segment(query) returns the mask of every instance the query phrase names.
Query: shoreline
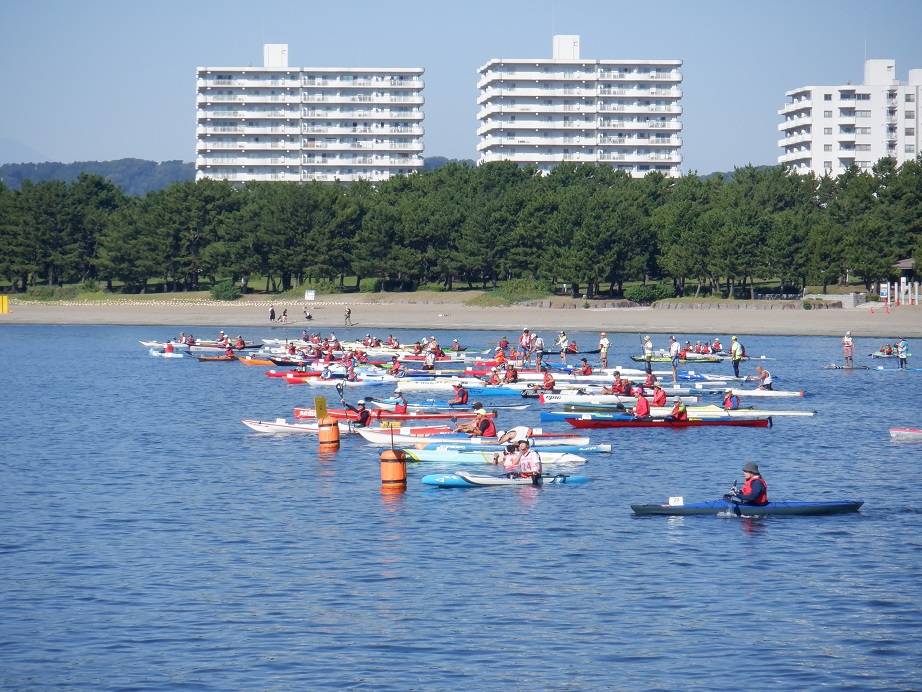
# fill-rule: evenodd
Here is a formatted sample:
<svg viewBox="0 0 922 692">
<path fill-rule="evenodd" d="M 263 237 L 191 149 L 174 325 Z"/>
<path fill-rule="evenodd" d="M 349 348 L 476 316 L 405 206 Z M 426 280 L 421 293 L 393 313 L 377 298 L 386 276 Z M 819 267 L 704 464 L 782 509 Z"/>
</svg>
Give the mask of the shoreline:
<svg viewBox="0 0 922 692">
<path fill-rule="evenodd" d="M 352 307 L 352 328 L 373 330 L 402 329 L 472 329 L 517 332 L 526 326 L 535 331 L 557 330 L 699 334 L 733 334 L 805 336 L 841 336 L 848 329 L 853 336 L 922 338 L 922 306 L 901 306 L 887 312 L 877 303 L 850 309 L 794 310 L 746 307 L 668 309 L 644 307 L 617 308 L 543 307 L 517 305 L 505 307 L 474 307 L 436 296 L 418 296 L 419 301 L 401 300 L 358 301 L 332 295 L 310 303 L 299 300 L 219 302 L 203 301 L 160 300 L 96 302 L 12 302 L 9 314 L 0 315 L 0 327 L 7 325 L 139 325 L 188 327 L 199 326 L 310 329 L 344 328 L 343 314 L 346 306 Z M 278 313 L 287 308 L 291 314 L 288 324 L 268 322 L 269 305 L 274 305 Z M 314 319 L 306 322 L 301 313 L 306 304 Z"/>
</svg>

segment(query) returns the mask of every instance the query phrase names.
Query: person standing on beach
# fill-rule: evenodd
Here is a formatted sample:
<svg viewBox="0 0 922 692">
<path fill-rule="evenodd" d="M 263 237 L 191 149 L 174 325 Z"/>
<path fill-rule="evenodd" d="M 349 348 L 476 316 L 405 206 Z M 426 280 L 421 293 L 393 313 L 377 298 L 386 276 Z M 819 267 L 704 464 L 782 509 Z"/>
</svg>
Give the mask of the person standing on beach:
<svg viewBox="0 0 922 692">
<path fill-rule="evenodd" d="M 847 331 L 842 339 L 842 344 L 844 363 L 844 367 L 849 368 L 853 368 L 853 341 L 849 330 Z"/>
<path fill-rule="evenodd" d="M 347 306 L 345 310 L 344 317 L 344 326 L 348 327 L 352 326 L 351 313 L 351 307 Z"/>
<path fill-rule="evenodd" d="M 604 369 L 608 368 L 608 351 L 610 347 L 610 341 L 607 337 L 606 332 L 602 331 L 600 334 L 599 346 L 600 352 L 600 360 L 601 368 Z"/>
<path fill-rule="evenodd" d="M 276 316 L 274 306 L 270 306 L 269 317 L 270 322 L 275 322 Z"/>
</svg>

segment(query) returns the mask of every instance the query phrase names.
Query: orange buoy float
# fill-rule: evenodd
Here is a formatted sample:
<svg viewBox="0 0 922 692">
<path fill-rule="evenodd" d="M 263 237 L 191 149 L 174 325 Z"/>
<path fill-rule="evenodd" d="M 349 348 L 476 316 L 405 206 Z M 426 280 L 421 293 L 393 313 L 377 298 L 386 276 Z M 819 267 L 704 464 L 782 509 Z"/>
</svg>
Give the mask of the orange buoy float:
<svg viewBox="0 0 922 692">
<path fill-rule="evenodd" d="M 339 446 L 340 442 L 340 430 L 337 420 L 329 416 L 325 416 L 318 420 L 318 432 L 319 444 L 326 447 Z"/>
<path fill-rule="evenodd" d="M 380 457 L 380 471 L 382 487 L 382 491 L 396 492 L 400 492 L 406 489 L 407 478 L 406 463 L 406 454 L 401 450 L 388 449 L 381 452 Z"/>
</svg>

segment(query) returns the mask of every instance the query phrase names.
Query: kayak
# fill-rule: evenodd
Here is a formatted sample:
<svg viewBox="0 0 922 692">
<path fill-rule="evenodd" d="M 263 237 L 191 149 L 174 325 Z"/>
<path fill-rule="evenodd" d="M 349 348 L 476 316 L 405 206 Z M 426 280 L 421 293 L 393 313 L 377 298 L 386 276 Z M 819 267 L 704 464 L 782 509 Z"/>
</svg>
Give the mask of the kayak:
<svg viewBox="0 0 922 692">
<path fill-rule="evenodd" d="M 779 501 L 760 506 L 739 504 L 722 499 L 709 501 L 674 505 L 667 504 L 631 505 L 633 512 L 638 515 L 654 515 L 677 516 L 700 515 L 761 516 L 827 515 L 857 512 L 863 504 L 863 500 L 809 501 Z"/>
<path fill-rule="evenodd" d="M 767 418 L 737 419 L 693 419 L 685 421 L 677 421 L 661 419 L 609 419 L 605 420 L 593 419 L 567 418 L 566 422 L 573 427 L 581 429 L 616 428 L 680 428 L 703 427 L 771 427 L 771 417 Z"/>
<path fill-rule="evenodd" d="M 754 389 L 743 389 L 733 388 L 732 393 L 737 396 L 744 397 L 757 397 L 772 398 L 795 397 L 805 397 L 805 391 L 764 390 Z M 720 394 L 720 391 L 715 391 L 714 394 Z"/>
<path fill-rule="evenodd" d="M 895 440 L 906 441 L 922 441 L 922 429 L 918 428 L 891 428 L 889 431 L 891 438 Z"/>
<path fill-rule="evenodd" d="M 718 356 L 708 356 L 702 355 L 695 357 L 689 357 L 691 354 L 685 358 L 680 358 L 678 362 L 682 364 L 691 363 L 695 364 L 702 363 L 712 364 L 722 362 L 722 358 Z M 667 355 L 654 355 L 649 361 L 659 363 L 671 362 L 672 358 Z M 631 360 L 635 362 L 644 362 L 648 359 L 641 355 L 632 355 Z"/>
<path fill-rule="evenodd" d="M 870 366 L 846 366 L 835 364 L 830 364 L 823 366 L 823 369 L 832 370 L 871 370 Z"/>
<path fill-rule="evenodd" d="M 779 410 L 744 408 L 732 410 L 728 410 L 716 405 L 699 406 L 687 407 L 686 411 L 692 419 L 760 418 L 765 417 L 784 416 L 811 417 L 815 415 L 815 411 Z M 572 411 L 567 406 L 565 411 L 540 412 L 540 421 L 559 421 L 574 418 L 589 420 L 606 420 L 633 419 L 632 415 L 625 411 L 612 408 L 607 410 L 583 411 Z M 671 415 L 672 407 L 659 407 L 653 406 L 650 411 L 650 415 L 655 418 L 662 418 Z"/>
<path fill-rule="evenodd" d="M 425 448 L 421 450 L 413 449 L 403 449 L 409 460 L 420 462 L 453 463 L 457 462 L 468 463 L 481 463 L 496 464 L 501 463 L 502 453 L 498 451 L 487 450 L 481 451 L 470 449 Z M 586 464 L 586 458 L 569 452 L 547 452 L 542 448 L 540 455 L 542 463 Z"/>
<path fill-rule="evenodd" d="M 394 413 L 393 411 L 368 409 L 373 419 L 396 420 L 440 420 L 473 419 L 477 415 L 474 411 L 468 410 L 445 413 L 429 413 L 421 411 L 416 411 L 404 413 Z M 327 415 L 337 419 L 343 419 L 358 420 L 358 413 L 348 409 L 327 409 Z M 303 419 L 316 418 L 315 408 L 294 408 L 294 418 Z M 492 417 L 496 414 L 489 412 L 486 417 Z"/>
<path fill-rule="evenodd" d="M 273 421 L 264 421 L 252 419 L 241 419 L 242 423 L 253 430 L 263 433 L 286 434 L 296 433 L 307 434 L 318 434 L 319 427 L 317 423 L 289 423 L 283 418 L 278 418 Z M 354 434 L 355 431 L 350 422 L 339 422 L 340 434 Z"/>
<path fill-rule="evenodd" d="M 219 356 L 194 356 L 200 362 L 231 362 L 237 360 L 236 356 L 221 355 Z"/>
<path fill-rule="evenodd" d="M 591 405 L 614 404 L 626 404 L 632 406 L 636 403 L 636 397 L 632 396 L 628 397 L 620 395 L 606 394 L 589 395 L 573 393 L 544 393 L 539 397 L 539 401 L 544 404 L 553 403 L 587 404 Z M 693 404 L 699 402 L 699 397 L 695 396 L 681 396 L 682 403 L 689 404 Z M 670 401 L 674 401 L 674 396 Z"/>
<path fill-rule="evenodd" d="M 418 432 L 418 428 L 412 428 L 409 434 L 396 432 L 392 434 L 389 429 L 375 428 L 361 428 L 357 431 L 370 443 L 376 445 L 390 446 L 392 442 L 396 446 L 413 446 L 418 448 L 433 445 L 451 445 L 459 442 L 474 445 L 497 445 L 497 438 L 473 437 L 463 433 L 448 433 L 436 434 L 424 432 Z M 532 445 L 540 447 L 566 445 L 587 446 L 591 443 L 589 437 L 573 434 L 562 433 L 558 434 L 536 434 L 529 438 Z"/>
<path fill-rule="evenodd" d="M 531 486 L 536 484 L 532 478 L 511 478 L 507 476 L 496 476 L 475 474 L 465 471 L 458 471 L 452 474 L 432 474 L 424 476 L 420 481 L 424 484 L 444 488 L 461 488 L 507 486 Z M 540 484 L 552 484 L 556 485 L 569 484 L 580 484 L 588 482 L 588 477 L 579 475 L 557 474 L 543 474 Z"/>
<path fill-rule="evenodd" d="M 613 446 L 609 443 L 582 446 L 567 444 L 559 444 L 551 446 L 542 446 L 540 452 L 543 458 L 545 452 L 567 452 L 576 454 L 593 453 L 611 453 Z M 491 451 L 496 452 L 505 450 L 506 444 L 469 444 L 462 441 L 447 443 L 434 443 L 421 446 L 417 445 L 417 449 L 449 449 L 454 450 Z"/>
<path fill-rule="evenodd" d="M 257 358 L 253 356 L 245 356 L 237 359 L 242 364 L 248 366 L 272 366 L 273 364 L 271 360 Z"/>
<path fill-rule="evenodd" d="M 176 352 L 168 352 L 160 351 L 154 348 L 150 348 L 149 351 L 150 355 L 154 357 L 169 358 L 185 358 L 184 354 Z"/>
<path fill-rule="evenodd" d="M 418 403 L 408 403 L 408 409 L 415 410 L 438 411 L 471 411 L 470 404 L 460 405 L 450 405 L 447 400 L 438 402 L 431 400 Z M 385 400 L 372 400 L 367 402 L 373 407 L 385 410 L 393 410 L 396 405 L 396 402 Z M 499 410 L 524 410 L 528 408 L 528 404 L 508 404 L 506 405 L 491 405 L 489 408 Z"/>
</svg>

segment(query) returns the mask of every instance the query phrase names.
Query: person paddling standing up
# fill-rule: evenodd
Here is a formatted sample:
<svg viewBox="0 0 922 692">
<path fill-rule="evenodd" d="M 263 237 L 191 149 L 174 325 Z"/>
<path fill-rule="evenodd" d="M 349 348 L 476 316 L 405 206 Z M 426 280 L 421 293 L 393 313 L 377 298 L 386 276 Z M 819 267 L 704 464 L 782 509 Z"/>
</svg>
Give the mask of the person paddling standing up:
<svg viewBox="0 0 922 692">
<path fill-rule="evenodd" d="M 853 342 L 850 331 L 847 331 L 842 339 L 842 346 L 844 362 L 844 367 L 849 368 L 853 368 Z"/>
<path fill-rule="evenodd" d="M 736 336 L 731 336 L 731 361 L 734 371 L 735 377 L 739 378 L 740 376 L 739 372 L 740 362 L 742 361 L 744 354 L 744 350 L 742 345 L 739 341 Z"/>
<path fill-rule="evenodd" d="M 566 356 L 569 346 L 569 339 L 564 330 L 561 330 L 558 335 L 554 345 L 560 349 L 560 358 L 562 363 L 566 363 Z"/>
<path fill-rule="evenodd" d="M 645 371 L 648 373 L 652 373 L 653 344 L 649 335 L 643 337 L 642 344 L 643 357 L 645 365 Z"/>
<path fill-rule="evenodd" d="M 608 353 L 610 346 L 610 341 L 604 331 L 600 333 L 599 347 L 600 351 L 600 365 L 602 369 L 608 368 Z"/>
<path fill-rule="evenodd" d="M 674 335 L 670 337 L 669 353 L 671 360 L 673 383 L 677 383 L 678 379 L 679 354 L 680 350 L 679 343 Z"/>
<path fill-rule="evenodd" d="M 899 340 L 897 344 L 897 355 L 899 362 L 899 369 L 906 369 L 908 364 L 908 359 L 909 355 L 908 350 L 909 349 L 907 341 L 903 337 L 899 337 Z"/>
<path fill-rule="evenodd" d="M 543 338 L 535 333 L 532 344 L 532 351 L 534 355 L 535 363 L 535 368 L 540 371 L 542 367 L 545 344 Z"/>
</svg>

